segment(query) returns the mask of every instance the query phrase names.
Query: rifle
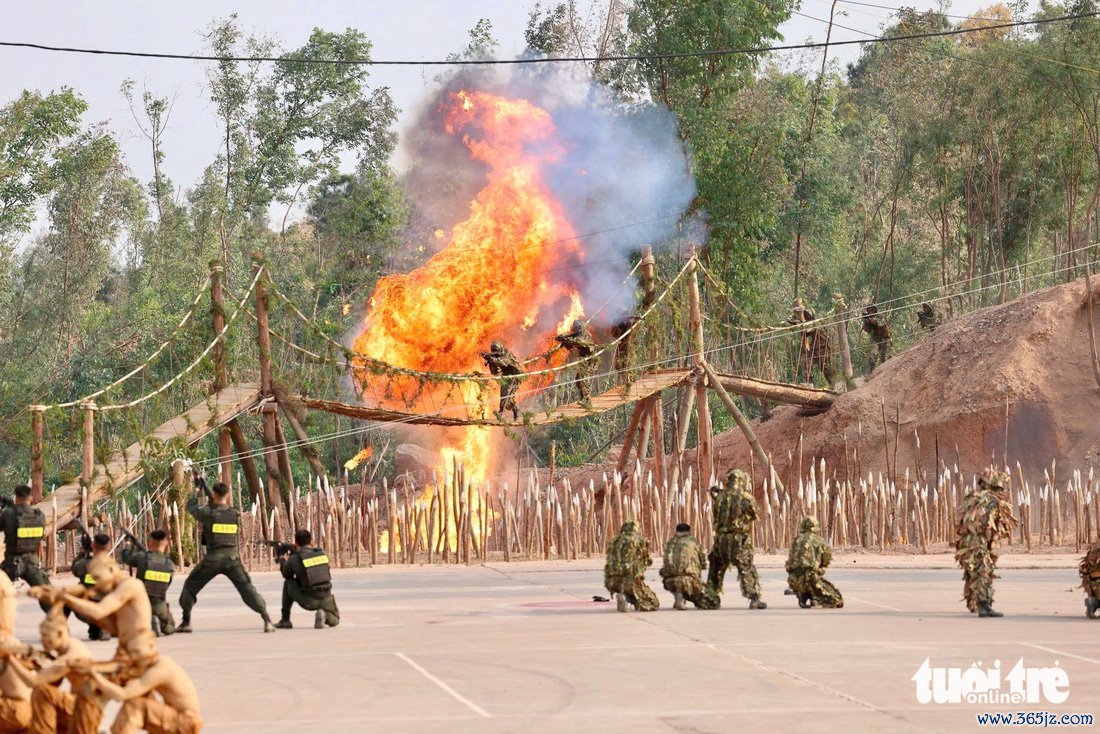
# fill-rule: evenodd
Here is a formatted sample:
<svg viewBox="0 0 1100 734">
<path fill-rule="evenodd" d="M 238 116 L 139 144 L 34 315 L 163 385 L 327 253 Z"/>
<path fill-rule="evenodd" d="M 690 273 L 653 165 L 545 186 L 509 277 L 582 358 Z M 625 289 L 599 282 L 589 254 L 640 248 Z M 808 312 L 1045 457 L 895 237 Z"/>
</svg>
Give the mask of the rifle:
<svg viewBox="0 0 1100 734">
<path fill-rule="evenodd" d="M 295 549 L 295 545 L 286 542 L 270 540 L 258 540 L 253 543 L 255 544 L 264 545 L 272 548 L 275 556 L 277 560 L 290 553 Z"/>
<path fill-rule="evenodd" d="M 202 491 L 206 496 L 209 501 L 212 494 L 210 489 L 206 481 L 205 475 L 201 473 L 196 473 L 193 477 L 194 486 Z"/>
<path fill-rule="evenodd" d="M 147 553 L 148 549 L 145 545 L 140 542 L 137 537 L 132 534 L 129 530 L 122 529 L 122 532 L 127 541 L 128 541 L 139 551 Z"/>
<path fill-rule="evenodd" d="M 9 507 L 14 506 L 14 501 L 13 497 L 6 495 L 0 495 L 0 510 L 5 509 Z"/>
<path fill-rule="evenodd" d="M 92 550 L 92 537 L 87 528 L 80 517 L 74 518 L 74 522 L 81 533 L 81 547 L 84 552 L 90 554 Z"/>
</svg>

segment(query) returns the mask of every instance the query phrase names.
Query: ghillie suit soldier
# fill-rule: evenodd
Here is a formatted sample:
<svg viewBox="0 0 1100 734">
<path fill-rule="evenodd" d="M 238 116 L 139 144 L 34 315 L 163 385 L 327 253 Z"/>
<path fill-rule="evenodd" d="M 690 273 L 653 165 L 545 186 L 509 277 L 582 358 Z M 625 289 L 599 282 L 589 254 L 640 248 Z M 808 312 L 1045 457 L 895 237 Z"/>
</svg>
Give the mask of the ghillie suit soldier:
<svg viewBox="0 0 1100 734">
<path fill-rule="evenodd" d="M 208 496 L 208 505 L 199 506 L 199 493 L 195 493 L 187 503 L 186 510 L 202 528 L 202 542 L 206 549 L 206 554 L 187 576 L 179 601 L 182 613 L 182 620 L 176 631 L 180 633 L 191 633 L 191 610 L 197 600 L 198 593 L 216 576 L 224 575 L 231 581 L 244 603 L 262 618 L 264 632 L 274 632 L 276 628 L 270 618 L 263 598 L 252 584 L 251 579 L 239 558 L 238 541 L 240 514 L 238 508 L 229 506 L 229 488 L 223 483 L 215 484 L 212 491 L 207 489 L 204 479 L 196 478 L 196 483 Z"/>
<path fill-rule="evenodd" d="M 154 631 L 160 636 L 172 635 L 176 630 L 176 625 L 167 600 L 167 593 L 173 578 L 175 566 L 168 554 L 168 534 L 162 528 L 150 532 L 148 539 L 148 547 L 144 547 L 128 534 L 131 543 L 121 554 L 122 562 L 136 569 L 137 576 L 143 583 L 150 601 L 154 623 Z"/>
<path fill-rule="evenodd" d="M 870 346 L 868 358 L 868 374 L 872 373 L 877 365 L 883 363 L 888 359 L 892 340 L 890 330 L 886 322 L 878 316 L 878 309 L 874 304 L 868 304 L 862 312 L 862 330 L 870 337 Z"/>
<path fill-rule="evenodd" d="M 825 608 L 843 608 L 843 599 L 838 589 L 824 577 L 825 568 L 831 563 L 832 555 L 830 546 L 819 534 L 819 527 L 817 519 L 813 517 L 804 517 L 801 522 L 800 533 L 792 543 L 785 567 L 788 574 L 788 586 L 797 596 L 800 608 L 809 608 L 815 604 Z"/>
<path fill-rule="evenodd" d="M 1017 523 L 1017 518 L 1013 516 L 1007 490 L 1009 478 L 1005 473 L 987 469 L 979 476 L 977 489 L 966 496 L 959 507 L 955 558 L 963 569 L 964 595 L 969 612 L 978 612 L 980 617 L 1002 617 L 1002 613 L 993 610 L 993 580 L 998 578 L 995 572 L 997 557 L 996 549 L 999 541 L 1010 537 Z"/>
<path fill-rule="evenodd" d="M 628 315 L 610 327 L 611 336 L 617 343 L 613 363 L 614 371 L 621 376 L 625 373 L 629 366 L 631 354 L 631 341 L 634 336 L 633 329 L 642 319 L 634 315 Z"/>
<path fill-rule="evenodd" d="M 1097 618 L 1097 613 L 1100 609 L 1100 542 L 1098 542 L 1089 549 L 1079 565 L 1079 571 L 1086 594 L 1085 602 L 1086 614 L 1088 618 L 1093 619 Z"/>
<path fill-rule="evenodd" d="M 834 368 L 831 341 L 825 328 L 818 326 L 806 329 L 801 332 L 799 361 L 801 373 L 805 380 L 812 381 L 815 366 L 830 386 L 834 383 L 836 377 Z M 784 322 L 792 327 L 814 321 L 816 317 L 813 311 L 805 307 L 801 299 L 797 297 L 792 305 L 791 316 Z"/>
<path fill-rule="evenodd" d="M 315 612 L 314 628 L 336 627 L 340 620 L 339 611 L 332 592 L 331 569 L 327 555 L 323 549 L 310 546 L 312 537 L 307 529 L 299 529 L 295 534 L 294 548 L 286 558 L 279 557 L 280 570 L 284 580 L 280 621 L 275 626 L 281 629 L 292 629 L 291 616 L 292 605 L 296 603 L 304 609 Z"/>
<path fill-rule="evenodd" d="M 730 565 L 736 566 L 742 595 L 750 600 L 749 609 L 767 609 L 767 604 L 760 599 L 761 592 L 758 574 L 754 565 L 752 531 L 754 522 L 758 515 L 758 507 L 752 492 L 751 479 L 743 470 L 735 469 L 728 474 L 726 488 L 711 487 L 712 517 L 715 536 L 714 543 L 709 555 L 708 585 L 718 594 L 722 593 L 725 574 Z"/>
<path fill-rule="evenodd" d="M 575 354 L 577 367 L 574 377 L 579 397 L 582 402 L 586 401 L 590 398 L 589 380 L 590 376 L 597 366 L 596 361 L 592 358 L 596 353 L 597 347 L 585 323 L 579 319 L 575 319 L 570 330 L 564 334 L 557 335 L 555 339 L 561 348 Z"/>
<path fill-rule="evenodd" d="M 519 376 L 525 372 L 513 353 L 499 341 L 494 341 L 491 345 L 490 351 L 481 353 L 481 356 L 487 365 L 492 375 L 505 377 L 500 382 L 499 406 L 497 413 L 498 417 L 502 419 L 506 410 L 512 410 L 514 420 L 518 421 L 520 416 L 516 402 L 515 397 L 520 381 Z"/>
<path fill-rule="evenodd" d="M 921 304 L 920 308 L 916 311 L 916 317 L 921 328 L 930 331 L 934 330 L 942 322 L 939 316 L 934 310 L 930 303 L 926 302 Z"/>
<path fill-rule="evenodd" d="M 698 609 L 716 609 L 720 607 L 720 597 L 708 586 L 701 581 L 701 571 L 706 568 L 707 563 L 706 556 L 701 546 L 691 533 L 691 527 L 686 523 L 679 523 L 676 528 L 676 534 L 665 544 L 663 564 L 660 570 L 664 588 L 674 594 L 674 610 L 685 610 L 685 600 L 692 602 Z"/>
<path fill-rule="evenodd" d="M 645 538 L 637 529 L 635 522 L 627 521 L 610 541 L 607 547 L 604 574 L 604 584 L 608 591 L 615 595 L 618 612 L 629 612 L 629 605 L 633 605 L 638 612 L 656 611 L 659 607 L 659 601 L 656 595 L 647 585 L 644 578 L 646 568 L 652 564 L 649 546 Z"/>
</svg>

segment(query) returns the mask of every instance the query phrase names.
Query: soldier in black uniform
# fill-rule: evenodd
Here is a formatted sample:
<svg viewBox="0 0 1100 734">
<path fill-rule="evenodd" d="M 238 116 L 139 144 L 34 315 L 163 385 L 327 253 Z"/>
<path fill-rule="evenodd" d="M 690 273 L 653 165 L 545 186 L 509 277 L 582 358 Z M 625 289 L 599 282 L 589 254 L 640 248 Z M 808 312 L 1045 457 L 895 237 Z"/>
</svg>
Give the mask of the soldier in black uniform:
<svg viewBox="0 0 1100 734">
<path fill-rule="evenodd" d="M 284 579 L 281 618 L 275 627 L 289 630 L 293 626 L 290 619 L 291 609 L 294 603 L 309 611 L 316 611 L 314 627 L 320 629 L 325 626 L 334 627 L 339 624 L 339 612 L 332 592 L 331 569 L 327 555 L 321 548 L 311 547 L 311 533 L 304 528 L 295 532 L 295 548 L 288 557 L 278 559 Z"/>
<path fill-rule="evenodd" d="M 182 621 L 176 631 L 182 633 L 191 633 L 191 610 L 197 600 L 197 595 L 215 576 L 224 575 L 232 582 L 246 605 L 262 617 L 264 624 L 264 632 L 274 632 L 275 628 L 267 611 L 265 601 L 253 585 L 249 575 L 240 561 L 238 549 L 238 537 L 240 522 L 239 509 L 228 505 L 230 490 L 224 483 L 216 483 L 212 490 L 208 490 L 204 480 L 197 478 L 196 483 L 209 497 L 209 504 L 200 507 L 198 493 L 194 494 L 187 503 L 186 510 L 202 526 L 202 542 L 206 549 L 206 555 L 194 568 L 187 577 L 180 598 Z"/>
<path fill-rule="evenodd" d="M 48 575 L 39 563 L 38 555 L 40 546 L 45 534 L 45 517 L 42 511 L 31 505 L 31 488 L 26 485 L 18 485 L 14 491 L 14 504 L 7 498 L 3 498 L 3 509 L 0 513 L 0 524 L 5 536 L 5 558 L 0 566 L 13 582 L 21 578 L 31 586 L 49 585 L 50 581 Z M 50 604 L 39 602 L 44 612 L 49 610 Z"/>
<path fill-rule="evenodd" d="M 136 568 L 137 577 L 143 582 L 152 607 L 154 631 L 160 636 L 172 635 L 176 630 L 176 624 L 167 601 L 167 592 L 172 580 L 175 569 L 174 563 L 167 554 L 169 543 L 168 535 L 164 530 L 156 529 L 149 534 L 147 547 L 143 547 L 134 540 L 123 551 L 121 557 L 123 563 Z"/>
<path fill-rule="evenodd" d="M 73 561 L 71 568 L 72 573 L 86 589 L 91 589 L 96 583 L 88 571 L 88 564 L 94 556 L 110 553 L 112 544 L 110 536 L 100 532 L 93 539 L 84 534 L 81 539 L 82 552 Z M 78 613 L 76 617 L 88 626 L 88 638 L 92 641 L 107 641 L 111 640 L 111 635 L 97 625 L 94 621 Z M 66 606 L 65 614 L 67 617 L 70 611 Z"/>
</svg>

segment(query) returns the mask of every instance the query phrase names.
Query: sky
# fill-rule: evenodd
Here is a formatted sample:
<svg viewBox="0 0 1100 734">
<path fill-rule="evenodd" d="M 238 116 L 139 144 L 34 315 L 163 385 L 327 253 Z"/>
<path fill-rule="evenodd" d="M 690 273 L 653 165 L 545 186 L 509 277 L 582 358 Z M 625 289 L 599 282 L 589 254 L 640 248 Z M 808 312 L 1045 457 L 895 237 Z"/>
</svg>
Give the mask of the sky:
<svg viewBox="0 0 1100 734">
<path fill-rule="evenodd" d="M 144 0 L 98 0 L 89 3 L 54 0 L 7 1 L 0 40 L 58 45 L 191 54 L 205 52 L 202 34 L 212 21 L 235 11 L 246 31 L 275 37 L 286 49 L 303 45 L 314 26 L 329 30 L 360 29 L 373 42 L 373 59 L 437 60 L 466 46 L 468 30 L 481 18 L 489 18 L 501 45 L 498 55 L 512 57 L 523 51 L 523 31 L 535 0 L 319 0 L 311 3 L 298 0 L 191 0 L 185 3 L 148 2 Z M 178 187 L 190 186 L 217 154 L 220 142 L 215 110 L 204 87 L 207 63 L 66 54 L 0 47 L 0 103 L 5 103 L 29 88 L 45 92 L 69 85 L 90 103 L 85 122 L 105 121 L 119 136 L 129 164 L 137 177 L 146 182 L 152 175 L 151 152 L 119 90 L 124 80 L 133 79 L 138 97 L 143 87 L 175 100 L 164 139 L 166 173 Z M 427 67 L 373 67 L 369 84 L 389 87 L 400 113 L 399 127 L 412 119 L 439 69 Z M 799 13 L 781 28 L 787 43 L 824 40 L 831 0 L 803 0 Z M 839 4 L 836 23 L 873 34 L 886 22 L 890 10 L 853 4 Z M 784 65 L 815 70 L 821 63 L 821 51 L 784 53 Z M 830 49 L 830 59 L 841 66 L 858 57 L 859 45 Z M 930 0 L 865 0 L 883 6 L 906 4 L 922 8 L 940 7 Z M 949 12 L 965 15 L 988 3 L 960 0 Z M 836 28 L 833 40 L 858 39 L 862 34 Z"/>
</svg>

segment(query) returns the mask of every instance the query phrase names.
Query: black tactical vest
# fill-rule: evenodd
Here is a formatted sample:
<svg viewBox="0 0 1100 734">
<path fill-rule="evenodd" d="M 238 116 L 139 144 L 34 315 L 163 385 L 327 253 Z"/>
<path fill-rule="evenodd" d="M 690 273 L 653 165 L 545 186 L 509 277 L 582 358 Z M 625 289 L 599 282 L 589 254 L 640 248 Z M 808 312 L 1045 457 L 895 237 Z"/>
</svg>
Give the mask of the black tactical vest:
<svg viewBox="0 0 1100 734">
<path fill-rule="evenodd" d="M 211 507 L 211 512 L 204 522 L 203 533 L 203 544 L 210 548 L 236 547 L 240 516 L 237 508 L 231 507 Z"/>
<path fill-rule="evenodd" d="M 41 510 L 25 505 L 15 507 L 15 536 L 14 552 L 19 555 L 37 553 L 40 544 L 44 536 L 45 526 L 45 518 Z"/>
<path fill-rule="evenodd" d="M 321 548 L 303 548 L 298 551 L 301 564 L 301 568 L 297 575 L 299 584 L 306 589 L 318 591 L 326 591 L 331 589 L 331 570 L 328 557 Z"/>
<path fill-rule="evenodd" d="M 162 553 L 150 551 L 142 555 L 136 567 L 138 577 L 144 583 L 149 599 L 166 600 L 167 591 L 171 583 L 175 567 L 171 559 Z"/>
<path fill-rule="evenodd" d="M 96 582 L 87 569 L 90 557 L 86 555 L 82 555 L 74 560 L 71 567 L 73 573 L 84 587 L 89 588 L 95 586 Z"/>
</svg>

